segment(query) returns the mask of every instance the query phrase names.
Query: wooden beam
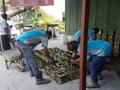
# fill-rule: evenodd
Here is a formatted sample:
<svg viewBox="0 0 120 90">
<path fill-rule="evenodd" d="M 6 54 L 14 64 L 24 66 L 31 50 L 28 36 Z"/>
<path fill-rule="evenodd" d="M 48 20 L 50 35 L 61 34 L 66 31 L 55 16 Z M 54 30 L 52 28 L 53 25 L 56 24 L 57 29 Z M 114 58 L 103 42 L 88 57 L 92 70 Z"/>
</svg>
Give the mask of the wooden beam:
<svg viewBox="0 0 120 90">
<path fill-rule="evenodd" d="M 81 31 L 80 46 L 80 83 L 79 87 L 80 85 L 79 89 L 82 90 L 86 90 L 86 61 L 87 51 L 87 47 L 88 33 L 88 27 L 89 13 L 89 8 L 90 0 L 82 0 L 82 8 L 81 23 Z"/>
</svg>

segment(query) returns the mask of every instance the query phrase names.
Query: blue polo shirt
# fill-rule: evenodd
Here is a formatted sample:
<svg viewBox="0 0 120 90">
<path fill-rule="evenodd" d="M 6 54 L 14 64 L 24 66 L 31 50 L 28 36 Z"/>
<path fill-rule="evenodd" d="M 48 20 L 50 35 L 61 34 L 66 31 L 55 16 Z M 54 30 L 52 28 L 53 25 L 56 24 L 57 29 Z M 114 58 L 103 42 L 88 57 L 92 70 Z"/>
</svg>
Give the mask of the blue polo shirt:
<svg viewBox="0 0 120 90">
<path fill-rule="evenodd" d="M 30 30 L 22 33 L 22 34 L 15 38 L 17 39 L 14 40 L 18 40 L 21 41 L 26 44 L 30 44 L 34 46 L 34 47 L 41 43 L 42 43 L 42 45 L 45 49 L 47 47 L 48 43 L 48 38 L 46 34 L 46 33 L 43 32 L 39 29 L 33 29 L 35 30 Z"/>
<path fill-rule="evenodd" d="M 87 48 L 88 46 L 87 51 L 88 57 L 89 59 L 89 55 L 92 56 L 97 56 L 95 55 L 103 57 L 108 56 L 112 53 L 112 46 L 109 42 L 102 40 L 90 40 L 89 39 L 88 44 Z M 78 47 L 78 51 L 80 51 L 80 44 Z"/>
<path fill-rule="evenodd" d="M 73 38 L 74 40 L 79 42 L 81 40 L 79 38 L 81 34 L 81 31 L 80 30 L 76 32 L 73 36 Z M 88 30 L 88 34 L 89 40 L 92 40 L 94 36 L 94 33 L 92 29 L 90 27 Z"/>
</svg>

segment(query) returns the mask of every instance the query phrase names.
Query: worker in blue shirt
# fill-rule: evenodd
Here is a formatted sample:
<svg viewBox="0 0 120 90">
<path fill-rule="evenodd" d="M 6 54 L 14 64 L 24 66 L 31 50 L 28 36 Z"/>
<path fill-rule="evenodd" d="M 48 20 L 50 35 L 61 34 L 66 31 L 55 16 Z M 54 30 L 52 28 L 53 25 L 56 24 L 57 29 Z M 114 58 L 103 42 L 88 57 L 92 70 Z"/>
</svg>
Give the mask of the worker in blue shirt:
<svg viewBox="0 0 120 90">
<path fill-rule="evenodd" d="M 100 86 L 98 84 L 98 76 L 101 71 L 101 69 L 104 64 L 106 60 L 110 55 L 112 51 L 112 46 L 109 42 L 102 40 L 90 40 L 88 41 L 87 52 L 87 62 L 89 62 L 89 66 L 90 74 L 92 82 L 92 85 L 87 85 L 87 88 L 99 88 Z M 70 41 L 72 42 L 69 42 L 67 46 L 68 46 L 68 50 L 72 51 L 76 53 L 78 51 L 80 54 L 80 44 L 78 45 L 79 44 L 75 41 Z M 71 63 L 74 63 L 79 62 L 80 58 L 79 58 L 75 60 L 71 60 Z M 90 57 L 94 58 L 91 60 Z"/>
<path fill-rule="evenodd" d="M 37 85 L 50 83 L 50 80 L 48 79 L 44 79 L 42 75 L 42 71 L 38 69 L 34 54 L 34 47 L 41 43 L 43 48 L 44 48 L 44 52 L 47 57 L 51 59 L 53 59 L 49 54 L 47 47 L 48 45 L 48 38 L 49 40 L 52 35 L 53 34 L 49 31 L 46 31 L 46 33 L 43 32 L 39 29 L 34 29 L 32 30 L 26 31 L 22 33 L 22 34 L 17 37 L 16 36 L 15 43 L 16 47 L 20 50 L 23 55 L 24 59 L 25 58 L 27 66 L 28 66 L 30 70 L 36 78 L 36 83 Z"/>
<path fill-rule="evenodd" d="M 95 36 L 95 34 L 99 32 L 99 29 L 97 28 L 89 28 L 88 30 L 88 34 L 89 40 L 93 40 Z M 73 40 L 78 41 L 76 42 L 80 42 L 80 38 L 81 32 L 79 29 L 73 36 Z"/>
</svg>

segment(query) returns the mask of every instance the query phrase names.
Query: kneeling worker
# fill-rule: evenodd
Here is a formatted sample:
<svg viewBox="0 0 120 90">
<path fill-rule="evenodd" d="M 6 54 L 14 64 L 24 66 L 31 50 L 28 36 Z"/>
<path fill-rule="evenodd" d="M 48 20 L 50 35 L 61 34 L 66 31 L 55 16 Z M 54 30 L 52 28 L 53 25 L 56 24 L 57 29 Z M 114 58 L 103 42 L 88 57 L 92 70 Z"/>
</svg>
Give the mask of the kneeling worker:
<svg viewBox="0 0 120 90">
<path fill-rule="evenodd" d="M 88 39 L 90 40 L 94 40 L 95 39 L 95 35 L 99 32 L 99 28 L 89 28 L 88 31 Z M 80 42 L 81 30 L 78 30 L 73 36 L 73 40 L 74 40 L 78 42 Z"/>
<path fill-rule="evenodd" d="M 105 62 L 108 57 L 108 55 L 109 57 L 112 51 L 112 46 L 109 42 L 102 40 L 90 40 L 88 41 L 87 50 L 87 55 L 88 53 L 87 58 L 87 62 L 89 62 L 89 64 L 90 76 L 92 81 L 92 85 L 88 85 L 85 87 L 90 88 L 99 88 L 100 86 L 98 84 L 98 76 L 101 72 L 101 69 Z M 68 50 L 75 52 L 77 50 L 80 54 L 80 43 L 79 46 L 76 44 L 78 43 L 74 41 L 70 41 L 72 42 L 69 42 L 67 46 L 68 46 Z M 71 60 L 71 63 L 74 63 L 79 62 L 80 58 L 79 58 L 75 60 Z M 89 57 L 92 57 L 93 59 L 94 60 L 90 60 Z M 78 46 L 78 50 L 77 49 L 77 48 Z"/>
</svg>

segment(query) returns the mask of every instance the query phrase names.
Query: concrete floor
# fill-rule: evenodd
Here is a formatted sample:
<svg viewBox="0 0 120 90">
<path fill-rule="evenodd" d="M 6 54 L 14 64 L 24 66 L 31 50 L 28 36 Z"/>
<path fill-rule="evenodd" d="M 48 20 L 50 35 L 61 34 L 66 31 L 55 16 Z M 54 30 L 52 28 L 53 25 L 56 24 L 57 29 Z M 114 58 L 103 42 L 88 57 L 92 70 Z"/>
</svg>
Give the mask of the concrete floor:
<svg viewBox="0 0 120 90">
<path fill-rule="evenodd" d="M 36 85 L 35 81 L 35 77 L 30 77 L 29 71 L 23 72 L 19 72 L 17 69 L 16 65 L 14 64 L 11 65 L 10 69 L 6 69 L 4 59 L 1 55 L 0 57 L 0 90 L 79 90 L 79 79 L 71 81 L 68 82 L 63 84 L 59 84 L 57 83 L 48 76 L 46 75 L 45 74 L 44 70 L 42 70 L 43 72 L 43 76 L 46 78 L 51 79 L 52 82 L 48 84 L 44 85 Z M 88 90 L 120 90 L 119 88 L 120 86 L 120 78 L 116 72 L 112 70 L 108 71 L 109 70 L 105 70 L 102 72 L 103 76 L 104 79 L 100 81 L 99 82 L 99 83 L 101 87 L 98 89 L 85 89 Z M 51 39 L 49 42 L 49 47 L 58 47 L 62 49 L 66 50 L 66 46 L 62 44 L 64 43 L 63 42 L 62 35 L 59 36 L 59 37 L 55 39 Z M 90 78 L 91 77 L 87 76 L 87 83 L 90 83 Z M 41 47 L 42 46 L 37 46 L 36 49 L 40 49 Z"/>
</svg>

